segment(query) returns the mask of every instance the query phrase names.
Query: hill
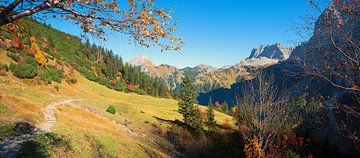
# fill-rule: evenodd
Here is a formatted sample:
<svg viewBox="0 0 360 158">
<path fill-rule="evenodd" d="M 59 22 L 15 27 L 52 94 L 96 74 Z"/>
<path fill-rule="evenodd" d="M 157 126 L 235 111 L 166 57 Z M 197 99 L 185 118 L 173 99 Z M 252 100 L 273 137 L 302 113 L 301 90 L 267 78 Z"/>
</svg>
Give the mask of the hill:
<svg viewBox="0 0 360 158">
<path fill-rule="evenodd" d="M 107 70 L 105 62 L 94 63 L 81 51 L 74 51 L 84 49 L 80 39 L 56 30 L 32 20 L 26 20 L 27 25 L 35 27 L 29 35 L 21 37 L 23 48 L 29 48 L 28 37 L 32 34 L 38 34 L 37 39 L 46 37 L 48 41 L 55 41 L 51 44 L 44 42 L 38 44 L 46 59 L 46 67 L 39 66 L 39 72 L 52 68 L 57 69 L 56 74 L 62 72 L 59 82 L 52 79 L 48 82 L 44 82 L 42 76 L 19 78 L 14 72 L 15 68 L 8 72 L 1 68 L 0 85 L 0 156 L 10 157 L 14 156 L 55 157 L 166 157 L 182 156 L 187 153 L 177 148 L 181 147 L 168 137 L 168 132 L 178 127 L 181 132 L 181 116 L 177 111 L 177 100 L 149 96 L 157 93 L 139 93 L 128 90 L 118 91 L 105 75 L 106 82 L 99 82 L 102 71 L 90 71 L 93 67 Z M 19 49 L 14 49 L 13 46 L 19 45 L 19 41 L 14 39 L 12 34 L 4 34 L 0 50 L 0 63 L 8 65 L 25 65 L 36 59 Z M 220 130 L 223 124 L 229 124 L 235 128 L 231 121 L 231 117 L 222 113 L 216 112 L 216 117 Z M 136 77 L 129 75 L 126 85 L 134 85 Z M 115 115 L 105 112 L 109 106 L 113 106 L 116 111 Z M 127 73 L 140 75 L 139 79 L 145 80 L 147 75 L 140 73 Z M 73 81 L 67 82 L 70 72 Z M 129 67 L 128 71 L 135 71 L 138 69 Z M 96 77 L 89 80 L 89 73 Z M 203 112 L 207 107 L 199 107 Z M 124 79 L 124 73 L 119 77 Z M 110 55 L 107 52 L 102 55 Z M 94 57 L 92 61 L 98 61 Z M 19 58 L 19 61 L 13 60 Z"/>
</svg>

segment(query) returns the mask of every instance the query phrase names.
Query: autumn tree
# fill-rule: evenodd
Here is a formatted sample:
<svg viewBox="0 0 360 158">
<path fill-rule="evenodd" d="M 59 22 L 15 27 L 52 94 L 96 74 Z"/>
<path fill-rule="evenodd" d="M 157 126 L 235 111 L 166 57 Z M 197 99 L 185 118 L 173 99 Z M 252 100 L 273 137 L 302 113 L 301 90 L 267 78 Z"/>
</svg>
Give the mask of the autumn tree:
<svg viewBox="0 0 360 158">
<path fill-rule="evenodd" d="M 40 47 L 38 45 L 35 37 L 30 37 L 31 47 L 32 51 L 36 52 L 35 53 L 34 57 L 35 57 L 36 60 L 41 66 L 45 66 L 47 61 L 46 60 L 45 56 L 43 54 L 41 51 Z"/>
<path fill-rule="evenodd" d="M 335 100 L 337 100 L 344 96 L 351 98 L 347 102 L 349 103 L 341 103 L 336 101 L 330 105 L 331 110 L 328 110 L 329 114 L 334 117 L 329 118 L 332 124 L 336 125 L 335 131 L 350 139 L 359 146 L 360 140 L 359 130 L 353 127 L 353 125 L 358 123 L 358 118 L 360 115 L 360 49 L 360 33 L 359 29 L 360 19 L 360 0 L 330 0 L 325 2 L 330 5 L 326 8 L 322 8 L 324 0 L 311 0 L 310 3 L 314 12 L 321 15 L 316 22 L 312 17 L 308 18 L 308 22 L 316 25 L 305 27 L 305 31 L 311 31 L 315 35 L 307 42 L 306 49 L 303 50 L 304 54 L 301 58 L 300 62 L 302 63 L 306 75 L 314 76 L 328 83 L 334 87 L 338 93 L 334 95 Z M 337 116 L 333 114 L 333 109 L 337 113 L 341 113 L 341 116 Z"/>
<path fill-rule="evenodd" d="M 208 127 L 209 132 L 210 131 L 213 131 L 216 127 L 216 123 L 214 109 L 214 105 L 213 105 L 211 97 L 210 97 L 208 105 L 207 117 L 207 121 L 206 123 Z"/>
<path fill-rule="evenodd" d="M 242 100 L 238 105 L 235 119 L 237 119 L 240 132 L 249 149 L 256 147 L 257 153 L 261 153 L 266 152 L 270 144 L 274 143 L 279 134 L 290 130 L 292 126 L 297 124 L 299 120 L 297 119 L 298 115 L 294 115 L 296 110 L 301 110 L 294 104 L 290 104 L 286 93 L 280 91 L 275 84 L 274 77 L 266 75 L 265 72 L 259 72 L 253 80 L 246 82 L 246 85 L 242 92 L 243 96 Z M 290 123 L 293 124 L 289 126 Z"/>
<path fill-rule="evenodd" d="M 2 0 L 0 3 L 1 6 L 0 11 L 0 27 L 17 21 L 25 17 L 29 17 L 45 19 L 50 18 L 58 18 L 57 16 L 65 20 L 68 20 L 80 26 L 80 27 L 85 33 L 89 33 L 100 39 L 105 40 L 107 30 L 110 30 L 122 33 L 128 35 L 139 44 L 146 47 L 155 46 L 155 45 L 159 46 L 164 50 L 179 50 L 184 43 L 181 40 L 181 38 L 173 35 L 178 20 L 173 20 L 170 12 L 163 8 L 158 7 L 154 0 L 129 0 L 126 2 L 118 0 L 45 0 L 41 1 L 35 0 L 15 0 L 11 1 L 7 0 Z"/>
</svg>

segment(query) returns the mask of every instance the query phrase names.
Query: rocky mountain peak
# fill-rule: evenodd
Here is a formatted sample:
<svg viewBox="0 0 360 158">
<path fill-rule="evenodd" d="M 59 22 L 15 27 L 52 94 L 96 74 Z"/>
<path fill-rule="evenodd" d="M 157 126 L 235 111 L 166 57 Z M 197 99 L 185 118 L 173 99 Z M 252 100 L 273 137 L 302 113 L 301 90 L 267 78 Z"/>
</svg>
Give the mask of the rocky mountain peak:
<svg viewBox="0 0 360 158">
<path fill-rule="evenodd" d="M 155 65 L 152 60 L 145 55 L 140 55 L 142 56 L 139 56 L 132 60 L 128 62 L 130 65 L 139 66 L 155 66 Z"/>
<path fill-rule="evenodd" d="M 247 59 L 257 58 L 264 57 L 277 60 L 284 60 L 288 59 L 291 53 L 294 49 L 295 48 L 289 47 L 291 48 L 286 47 L 283 45 L 279 43 L 277 43 L 273 45 L 260 45 L 259 47 L 252 50 L 250 55 Z"/>
<path fill-rule="evenodd" d="M 209 65 L 201 64 L 199 66 L 198 64 L 195 68 L 195 69 L 205 72 L 212 72 L 218 70 L 216 68 Z"/>
</svg>

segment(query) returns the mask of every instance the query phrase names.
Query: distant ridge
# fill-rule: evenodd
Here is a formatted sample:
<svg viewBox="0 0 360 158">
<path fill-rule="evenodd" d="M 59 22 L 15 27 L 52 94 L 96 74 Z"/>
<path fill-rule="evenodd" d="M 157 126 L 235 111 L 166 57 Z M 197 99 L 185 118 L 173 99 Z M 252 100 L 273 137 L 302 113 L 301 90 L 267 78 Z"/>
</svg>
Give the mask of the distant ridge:
<svg viewBox="0 0 360 158">
<path fill-rule="evenodd" d="M 155 65 L 151 59 L 144 55 L 142 55 L 128 62 L 128 64 L 141 67 L 142 70 L 150 75 L 158 77 L 164 80 L 170 89 L 175 90 L 181 81 L 181 79 L 185 74 L 189 74 L 194 82 L 197 92 L 206 92 L 210 91 L 214 89 L 223 87 L 230 88 L 230 85 L 237 83 L 239 79 L 251 77 L 251 74 L 254 70 L 276 64 L 281 61 L 288 59 L 294 48 L 290 47 L 290 48 L 284 46 L 284 45 L 278 43 L 273 45 L 261 45 L 257 48 L 255 48 L 251 51 L 250 55 L 247 59 L 243 60 L 236 64 L 232 65 L 227 65 L 220 68 L 216 68 L 210 65 L 200 64 L 194 67 L 188 67 L 180 69 L 176 67 L 167 64 Z"/>
</svg>

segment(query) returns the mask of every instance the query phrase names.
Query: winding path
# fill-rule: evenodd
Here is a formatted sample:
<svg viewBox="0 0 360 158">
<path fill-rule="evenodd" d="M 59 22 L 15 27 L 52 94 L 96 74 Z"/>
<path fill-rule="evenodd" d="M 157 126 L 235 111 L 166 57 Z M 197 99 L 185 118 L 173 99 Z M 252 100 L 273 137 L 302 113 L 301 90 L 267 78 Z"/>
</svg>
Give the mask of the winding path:
<svg viewBox="0 0 360 158">
<path fill-rule="evenodd" d="M 10 138 L 0 141 L 0 158 L 16 158 L 17 154 L 21 147 L 21 144 L 27 141 L 33 140 L 41 133 L 50 131 L 52 127 L 56 124 L 57 119 L 54 111 L 58 106 L 65 105 L 73 105 L 72 102 L 76 101 L 80 101 L 83 99 L 76 99 L 78 100 L 72 99 L 68 99 L 60 101 L 49 103 L 46 107 L 42 109 L 45 117 L 45 121 L 36 129 L 30 133 L 24 134 Z"/>
</svg>

